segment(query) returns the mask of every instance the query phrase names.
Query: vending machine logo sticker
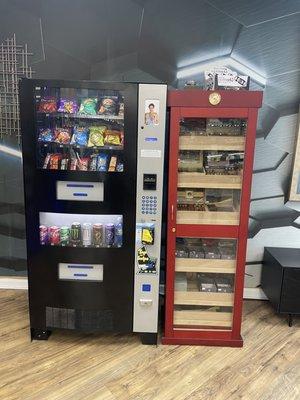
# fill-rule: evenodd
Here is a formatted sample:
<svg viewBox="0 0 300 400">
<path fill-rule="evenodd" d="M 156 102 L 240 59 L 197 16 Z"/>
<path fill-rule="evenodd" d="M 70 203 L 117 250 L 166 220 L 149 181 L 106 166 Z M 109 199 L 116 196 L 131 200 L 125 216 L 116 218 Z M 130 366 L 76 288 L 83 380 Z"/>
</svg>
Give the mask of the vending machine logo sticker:
<svg viewBox="0 0 300 400">
<path fill-rule="evenodd" d="M 156 137 L 145 137 L 145 141 L 148 142 L 154 142 L 158 141 L 158 138 Z"/>
</svg>

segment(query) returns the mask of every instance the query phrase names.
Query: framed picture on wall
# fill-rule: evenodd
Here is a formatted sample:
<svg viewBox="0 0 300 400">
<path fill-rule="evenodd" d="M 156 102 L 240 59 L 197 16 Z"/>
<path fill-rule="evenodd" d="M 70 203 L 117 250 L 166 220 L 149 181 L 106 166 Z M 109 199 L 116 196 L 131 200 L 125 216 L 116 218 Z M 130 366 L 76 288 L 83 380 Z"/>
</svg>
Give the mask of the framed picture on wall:
<svg viewBox="0 0 300 400">
<path fill-rule="evenodd" d="M 293 166 L 291 183 L 289 199 L 291 201 L 300 201 L 300 109 L 299 107 L 298 122 L 298 131 L 296 137 L 295 151 L 294 160 Z"/>
</svg>

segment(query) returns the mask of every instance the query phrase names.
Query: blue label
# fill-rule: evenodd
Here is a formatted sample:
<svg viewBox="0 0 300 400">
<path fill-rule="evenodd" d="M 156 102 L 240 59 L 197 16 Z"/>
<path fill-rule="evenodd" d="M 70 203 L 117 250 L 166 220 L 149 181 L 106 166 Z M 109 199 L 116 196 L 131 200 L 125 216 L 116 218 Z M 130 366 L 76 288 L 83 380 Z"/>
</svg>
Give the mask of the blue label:
<svg viewBox="0 0 300 400">
<path fill-rule="evenodd" d="M 142 284 L 142 291 L 145 292 L 151 292 L 151 284 Z"/>
<path fill-rule="evenodd" d="M 146 137 L 145 140 L 147 142 L 155 142 L 159 139 L 156 137 Z"/>
</svg>

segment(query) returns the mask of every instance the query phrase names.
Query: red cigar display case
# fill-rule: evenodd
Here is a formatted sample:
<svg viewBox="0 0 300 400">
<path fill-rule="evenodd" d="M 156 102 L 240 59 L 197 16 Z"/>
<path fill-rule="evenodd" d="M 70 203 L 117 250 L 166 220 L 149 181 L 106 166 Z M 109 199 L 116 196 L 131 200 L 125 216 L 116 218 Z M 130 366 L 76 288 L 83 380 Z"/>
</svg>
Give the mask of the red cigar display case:
<svg viewBox="0 0 300 400">
<path fill-rule="evenodd" d="M 162 344 L 180 344 L 213 345 L 242 347 L 241 326 L 245 264 L 252 172 L 256 132 L 257 114 L 262 102 L 262 92 L 246 91 L 206 91 L 195 89 L 169 91 L 168 104 L 170 112 L 169 182 L 168 193 L 167 262 L 165 331 L 162 340 Z"/>
</svg>

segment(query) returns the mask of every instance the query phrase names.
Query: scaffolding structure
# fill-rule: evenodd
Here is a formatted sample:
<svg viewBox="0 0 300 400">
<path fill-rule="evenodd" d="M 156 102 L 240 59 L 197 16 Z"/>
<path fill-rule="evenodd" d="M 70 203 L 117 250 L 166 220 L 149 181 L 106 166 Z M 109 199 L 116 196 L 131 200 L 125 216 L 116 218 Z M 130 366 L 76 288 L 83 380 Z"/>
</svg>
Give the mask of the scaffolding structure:
<svg viewBox="0 0 300 400">
<path fill-rule="evenodd" d="M 7 136 L 12 136 L 16 137 L 17 142 L 20 143 L 21 132 L 20 131 L 19 104 L 19 81 L 21 77 L 31 78 L 33 73 L 31 66 L 28 63 L 28 57 L 34 54 L 29 52 L 27 44 L 17 46 L 15 33 L 12 38 L 6 39 L 0 46 L 0 140 L 3 140 Z"/>
</svg>

